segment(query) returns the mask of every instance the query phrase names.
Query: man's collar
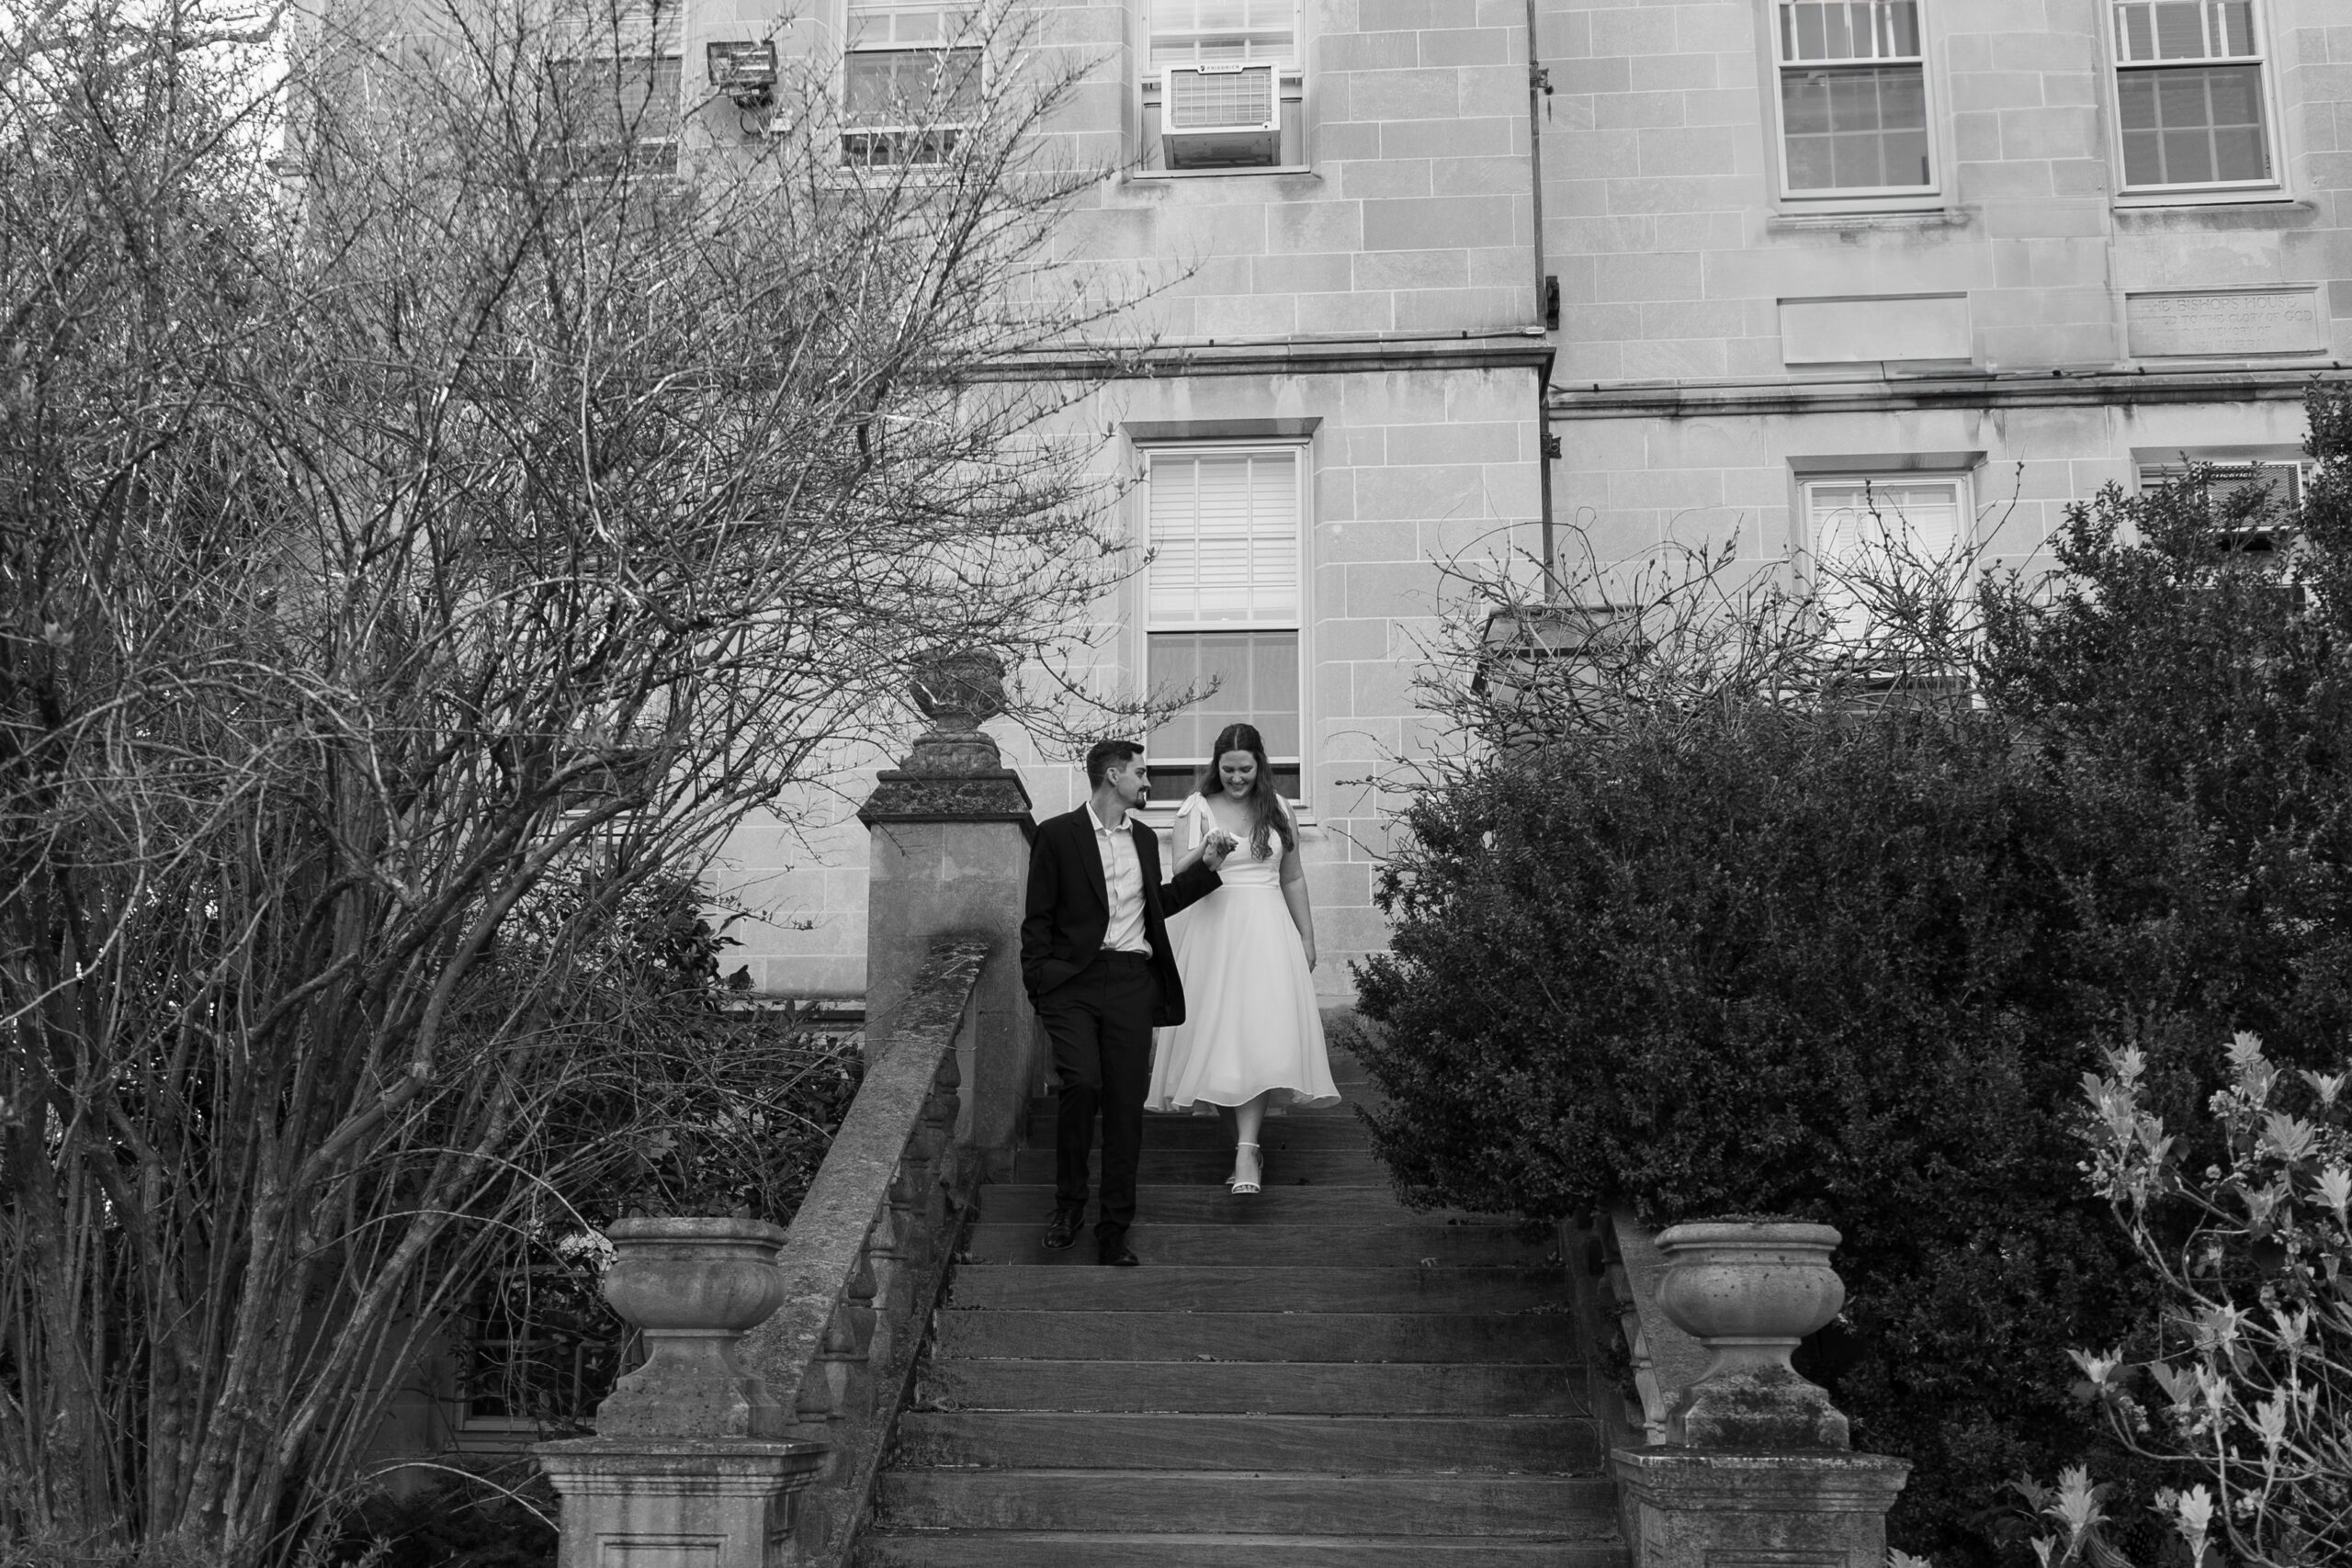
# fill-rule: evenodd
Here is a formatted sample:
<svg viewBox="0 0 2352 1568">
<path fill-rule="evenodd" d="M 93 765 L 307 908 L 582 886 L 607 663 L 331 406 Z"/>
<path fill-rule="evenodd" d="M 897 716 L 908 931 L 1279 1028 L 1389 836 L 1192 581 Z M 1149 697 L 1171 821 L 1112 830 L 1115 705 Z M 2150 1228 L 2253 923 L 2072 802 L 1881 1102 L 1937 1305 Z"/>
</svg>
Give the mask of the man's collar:
<svg viewBox="0 0 2352 1568">
<path fill-rule="evenodd" d="M 1096 808 L 1094 801 L 1091 794 L 1084 805 L 1094 832 L 1108 832 L 1114 830 L 1109 825 L 1105 824 Z"/>
</svg>

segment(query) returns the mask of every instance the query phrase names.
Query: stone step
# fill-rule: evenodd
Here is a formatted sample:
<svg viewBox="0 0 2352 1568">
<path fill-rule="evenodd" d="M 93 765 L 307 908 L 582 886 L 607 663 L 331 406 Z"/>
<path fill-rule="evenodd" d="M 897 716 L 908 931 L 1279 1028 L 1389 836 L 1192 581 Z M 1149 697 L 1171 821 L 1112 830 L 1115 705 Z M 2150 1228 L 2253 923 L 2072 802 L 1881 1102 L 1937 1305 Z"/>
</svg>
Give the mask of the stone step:
<svg viewBox="0 0 2352 1568">
<path fill-rule="evenodd" d="M 1512 1263 L 1544 1267 L 1552 1247 L 1518 1241 L 1510 1229 L 1408 1223 L 1381 1224 L 1139 1224 L 1132 1234 L 1139 1249 L 1148 1244 L 1153 1263 L 1227 1266 L 1290 1263 L 1322 1267 L 1371 1264 L 1419 1266 L 1425 1258 L 1442 1266 Z M 977 1263 L 1031 1263 L 1048 1267 L 1095 1266 L 1090 1236 L 1077 1246 L 1058 1251 L 1044 1247 L 1041 1223 L 983 1223 L 973 1226 L 964 1245 L 964 1259 Z"/>
<path fill-rule="evenodd" d="M 1510 1314 L 1372 1313 L 1229 1313 L 947 1310 L 936 1314 L 936 1355 L 944 1358 L 1261 1362 L 1471 1362 L 1567 1365 L 1577 1355 L 1574 1319 L 1566 1313 Z"/>
<path fill-rule="evenodd" d="M 1628 1554 L 1614 1539 L 1488 1537 L 1445 1540 L 1398 1536 L 1230 1534 L 1158 1534 L 1124 1529 L 1095 1531 L 931 1531 L 897 1534 L 872 1530 L 859 1540 L 859 1568 L 1625 1568 Z"/>
<path fill-rule="evenodd" d="M 1140 1227 L 1133 1234 L 1144 1268 L 1044 1269 L 1025 1264 L 957 1266 L 952 1278 L 949 1304 L 959 1309 L 996 1308 L 1091 1311 L 1511 1313 L 1531 1310 L 1565 1312 L 1570 1291 L 1561 1269 L 1487 1266 L 1458 1268 L 1304 1267 L 1218 1268 L 1183 1265 L 1153 1266 L 1147 1250 L 1148 1234 Z"/>
<path fill-rule="evenodd" d="M 1443 1223 L 1509 1224 L 1508 1221 L 1449 1211 L 1415 1212 L 1407 1208 L 1386 1189 L 1362 1187 L 1276 1185 L 1257 1195 L 1236 1197 L 1222 1186 L 1222 1172 L 1216 1183 L 1139 1183 L 1137 1203 L 1138 1227 L 1155 1223 L 1281 1224 L 1368 1224 L 1424 1219 Z M 979 1215 L 985 1221 L 1043 1224 L 1051 1215 L 1055 1188 L 1049 1180 L 984 1186 L 978 1193 Z"/>
<path fill-rule="evenodd" d="M 1271 1185 L 1320 1184 L 1389 1189 L 1388 1170 L 1365 1149 L 1278 1151 Z M 1154 1147 L 1148 1137 L 1138 1158 L 1138 1181 L 1152 1183 L 1221 1185 L 1233 1169 L 1230 1148 L 1191 1149 Z M 1011 1180 L 1021 1183 L 1054 1181 L 1056 1152 L 1050 1145 L 1026 1148 L 1015 1156 Z M 1090 1167 L 1099 1179 L 1102 1154 L 1097 1145 Z"/>
<path fill-rule="evenodd" d="M 1421 1472 L 1439 1465 L 1459 1472 L 1589 1474 L 1600 1472 L 1605 1458 L 1595 1425 L 1584 1417 L 1271 1416 L 1226 1414 L 1026 1411 L 952 1412 L 908 1410 L 898 1421 L 896 1467 L 1213 1471 L 1311 1470 L 1367 1473 Z"/>
<path fill-rule="evenodd" d="M 1581 1407 L 1581 1371 L 1522 1364 L 1294 1362 L 1206 1362 L 934 1359 L 920 1377 L 914 1402 L 917 1407 L 956 1410 L 1163 1411 L 1322 1415 L 1566 1416 Z"/>
<path fill-rule="evenodd" d="M 1077 1530 L 1115 1522 L 1130 1532 L 1185 1534 L 1208 1522 L 1225 1533 L 1306 1533 L 1340 1529 L 1359 1536 L 1460 1537 L 1604 1535 L 1613 1528 L 1614 1488 L 1601 1477 L 1475 1476 L 1398 1474 L 1365 1477 L 1327 1472 L 1181 1472 L 1159 1469 L 886 1472 L 877 1490 L 876 1522 L 887 1529 Z"/>
<path fill-rule="evenodd" d="M 1296 1112 L 1267 1120 L 1260 1131 L 1262 1150 L 1370 1150 L 1370 1133 L 1351 1112 L 1344 1116 L 1314 1112 Z M 1213 1149 L 1230 1156 L 1234 1138 L 1214 1116 L 1147 1115 L 1143 1130 L 1144 1149 Z M 1049 1111 L 1032 1113 L 1027 1129 L 1027 1146 L 1033 1150 L 1050 1150 L 1056 1143 L 1057 1122 Z M 1094 1145 L 1100 1151 L 1099 1122 Z"/>
</svg>

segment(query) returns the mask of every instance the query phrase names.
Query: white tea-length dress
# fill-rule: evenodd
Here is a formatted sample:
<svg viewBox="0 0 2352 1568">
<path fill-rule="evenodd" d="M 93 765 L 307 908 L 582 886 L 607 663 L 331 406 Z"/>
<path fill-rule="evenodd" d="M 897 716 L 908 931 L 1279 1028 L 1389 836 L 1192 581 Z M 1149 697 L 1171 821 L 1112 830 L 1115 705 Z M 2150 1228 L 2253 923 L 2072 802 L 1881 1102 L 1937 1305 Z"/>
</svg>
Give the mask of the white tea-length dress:
<svg viewBox="0 0 2352 1568">
<path fill-rule="evenodd" d="M 1283 839 L 1270 832 L 1267 855 L 1256 856 L 1247 837 L 1220 866 L 1221 886 L 1169 919 L 1167 928 L 1184 992 L 1186 1022 L 1158 1030 L 1147 1109 L 1163 1112 L 1242 1104 L 1271 1090 L 1269 1108 L 1329 1106 L 1338 1101 L 1310 969 L 1279 882 Z M 1176 859 L 1198 846 L 1216 826 L 1206 801 L 1194 793 L 1179 808 L 1173 837 Z"/>
</svg>

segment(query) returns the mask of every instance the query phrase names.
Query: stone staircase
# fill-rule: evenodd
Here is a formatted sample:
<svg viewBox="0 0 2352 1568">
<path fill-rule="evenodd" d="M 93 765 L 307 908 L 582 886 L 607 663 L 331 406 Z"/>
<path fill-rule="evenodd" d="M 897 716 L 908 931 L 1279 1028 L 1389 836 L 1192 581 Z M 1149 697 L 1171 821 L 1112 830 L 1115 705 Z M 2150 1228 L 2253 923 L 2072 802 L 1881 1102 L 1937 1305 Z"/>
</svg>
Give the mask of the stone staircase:
<svg viewBox="0 0 2352 1568">
<path fill-rule="evenodd" d="M 1012 1183 L 984 1189 L 974 1224 L 858 1551 L 862 1568 L 1327 1568 L 1429 1563 L 1447 1568 L 1623 1568 L 1599 1425 L 1588 1413 L 1567 1282 L 1556 1260 L 1488 1217 L 1411 1213 L 1396 1201 L 1350 1104 L 1268 1121 L 1265 1192 L 1236 1199 L 1220 1185 L 1231 1160 L 1215 1118 L 1148 1119 L 1135 1243 L 1144 1267 L 1119 1270 L 1096 1265 L 1091 1235 L 1061 1255 L 1037 1244 L 1052 1201 L 1050 1104 L 1038 1102 Z M 1357 1065 L 1335 1054 L 1333 1066 L 1349 1101 L 1366 1091 Z"/>
</svg>

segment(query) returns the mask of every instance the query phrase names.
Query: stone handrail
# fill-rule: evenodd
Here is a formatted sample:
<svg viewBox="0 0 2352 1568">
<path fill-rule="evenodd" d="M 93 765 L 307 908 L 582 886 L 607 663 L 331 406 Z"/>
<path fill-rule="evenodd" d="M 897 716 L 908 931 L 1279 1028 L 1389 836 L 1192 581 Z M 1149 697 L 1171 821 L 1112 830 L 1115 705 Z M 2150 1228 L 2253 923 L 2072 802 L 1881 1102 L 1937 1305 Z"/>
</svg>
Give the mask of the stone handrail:
<svg viewBox="0 0 2352 1568">
<path fill-rule="evenodd" d="M 846 1563 L 930 1314 L 953 1251 L 954 1233 L 969 1203 L 980 1163 L 955 1142 L 960 1081 L 956 1045 L 973 1026 L 975 989 L 990 948 L 981 941 L 949 941 L 933 946 L 909 993 L 882 1019 L 868 1019 L 870 1059 L 864 1080 L 791 1225 L 781 1257 L 788 1289 L 779 1310 L 744 1337 L 739 1356 L 792 1416 L 791 1437 L 829 1444 L 830 1466 L 802 1498 L 794 1534 L 801 1562 L 831 1566 Z"/>
<path fill-rule="evenodd" d="M 1698 1377 L 1708 1358 L 1704 1348 L 1668 1319 L 1657 1303 L 1658 1278 L 1665 1267 L 1651 1233 L 1627 1210 L 1600 1213 L 1593 1219 L 1598 1307 L 1604 1329 L 1612 1328 L 1623 1356 L 1626 1413 L 1635 1437 L 1645 1446 L 1668 1443 L 1675 1393 Z"/>
</svg>

